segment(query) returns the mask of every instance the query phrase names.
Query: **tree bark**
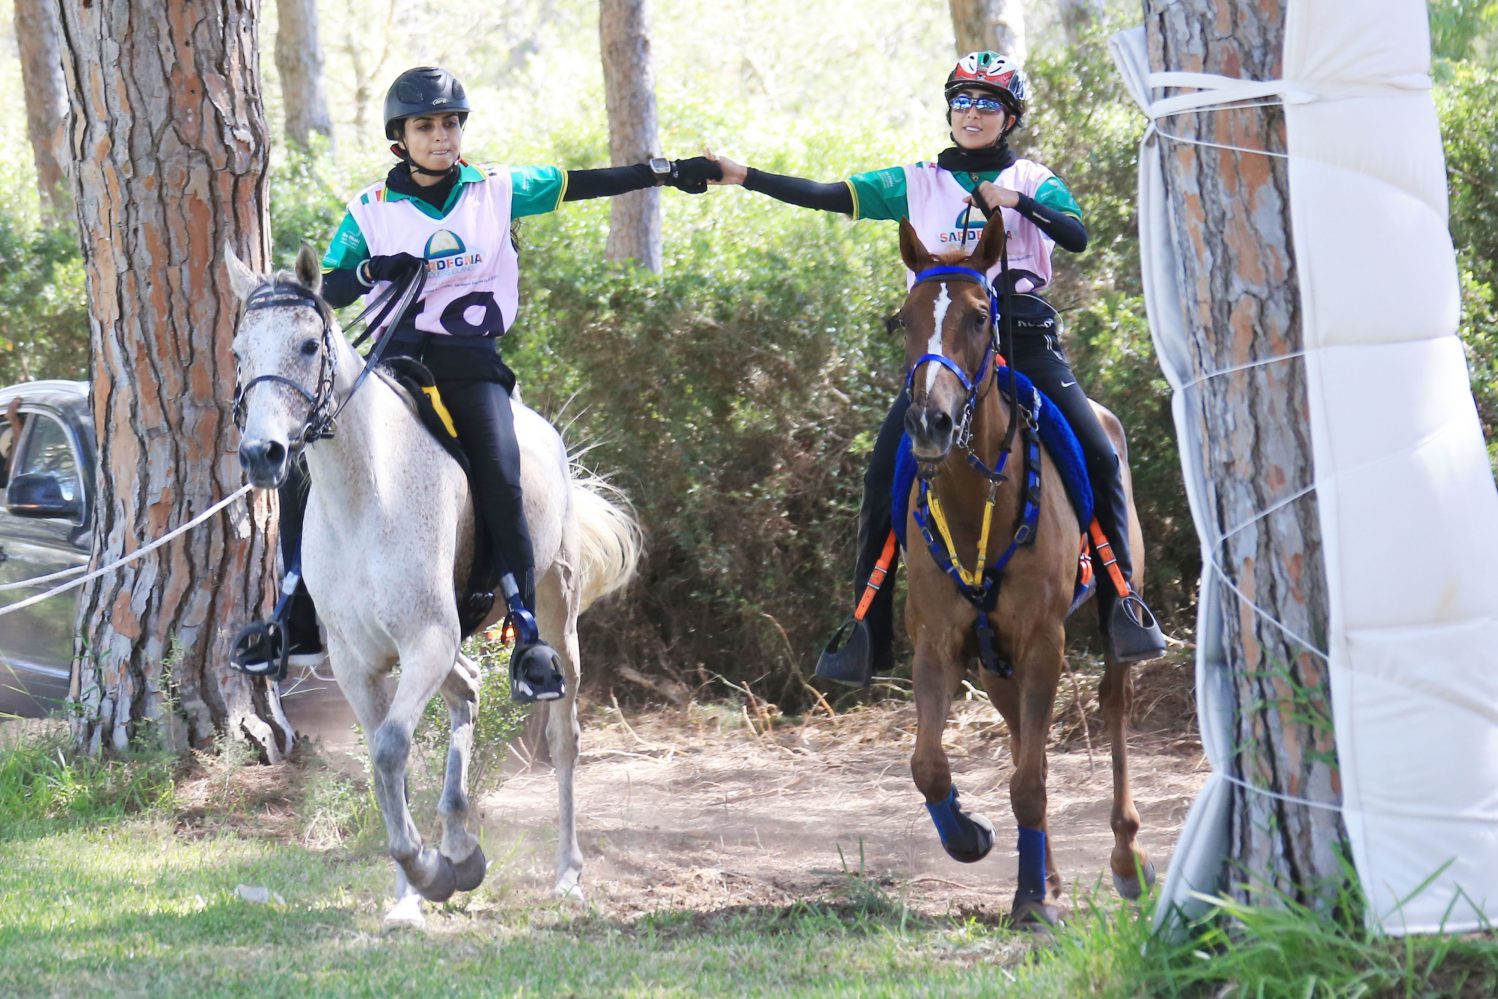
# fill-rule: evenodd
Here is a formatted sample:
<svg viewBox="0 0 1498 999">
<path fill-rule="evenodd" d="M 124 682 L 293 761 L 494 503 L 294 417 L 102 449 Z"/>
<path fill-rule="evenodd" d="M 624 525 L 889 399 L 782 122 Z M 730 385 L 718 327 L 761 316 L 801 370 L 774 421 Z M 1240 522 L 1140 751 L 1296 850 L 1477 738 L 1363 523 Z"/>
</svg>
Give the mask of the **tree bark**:
<svg viewBox="0 0 1498 999">
<path fill-rule="evenodd" d="M 59 23 L 56 3 L 46 0 L 14 0 L 13 19 L 20 58 L 27 119 L 27 131 L 32 150 L 43 212 L 58 222 L 72 216 L 63 157 L 68 107 L 59 42 Z"/>
<path fill-rule="evenodd" d="M 994 50 L 1023 65 L 1027 56 L 1023 6 L 1021 0 L 948 0 L 954 29 L 957 53 L 959 57 L 975 51 Z"/>
<path fill-rule="evenodd" d="M 285 117 L 285 129 L 288 142 L 302 149 L 308 148 L 311 135 L 315 133 L 332 139 L 332 125 L 322 84 L 323 57 L 319 42 L 316 0 L 279 0 L 275 60 L 281 83 Z"/>
<path fill-rule="evenodd" d="M 1276 106 L 1172 116 L 1162 124 L 1161 153 L 1196 376 L 1206 378 L 1185 392 L 1184 403 L 1201 428 L 1202 467 L 1211 471 L 1203 508 L 1216 516 L 1206 530 L 1219 539 L 1203 587 L 1218 587 L 1225 608 L 1224 638 L 1236 703 L 1235 778 L 1287 800 L 1235 785 L 1228 888 L 1241 900 L 1258 905 L 1289 899 L 1324 910 L 1333 905 L 1344 875 L 1337 856 L 1345 835 L 1338 810 L 1340 795 L 1326 662 L 1315 650 L 1327 648 L 1327 597 L 1309 425 L 1300 306 L 1290 225 L 1284 117 Z M 1284 18 L 1281 1 L 1145 0 L 1150 67 L 1268 81 L 1280 76 Z M 1248 153 L 1197 145 L 1198 141 L 1265 151 Z"/>
<path fill-rule="evenodd" d="M 612 164 L 619 165 L 638 163 L 659 152 L 658 123 L 651 64 L 648 19 L 645 0 L 600 0 L 600 33 Z M 655 273 L 662 272 L 662 240 L 658 189 L 648 189 L 614 197 L 605 257 L 612 261 L 632 260 Z"/>
<path fill-rule="evenodd" d="M 62 8 L 63 63 L 71 104 L 69 139 L 74 164 L 73 189 L 89 296 L 92 402 L 100 454 L 94 532 L 94 564 L 110 563 L 158 538 L 242 486 L 231 416 L 235 369 L 230 347 L 240 308 L 224 275 L 223 245 L 232 238 L 241 256 L 263 270 L 269 257 L 266 200 L 268 138 L 259 82 L 258 0 L 181 0 L 144 14 L 128 0 L 95 0 Z M 83 648 L 72 683 L 74 741 L 89 753 L 121 751 L 137 738 L 166 735 L 176 745 L 207 746 L 220 731 L 253 741 L 271 759 L 280 758 L 290 734 L 272 689 L 227 670 L 227 648 L 237 628 L 269 607 L 274 564 L 269 500 L 240 501 L 187 535 L 87 585 L 79 604 Z"/>
</svg>

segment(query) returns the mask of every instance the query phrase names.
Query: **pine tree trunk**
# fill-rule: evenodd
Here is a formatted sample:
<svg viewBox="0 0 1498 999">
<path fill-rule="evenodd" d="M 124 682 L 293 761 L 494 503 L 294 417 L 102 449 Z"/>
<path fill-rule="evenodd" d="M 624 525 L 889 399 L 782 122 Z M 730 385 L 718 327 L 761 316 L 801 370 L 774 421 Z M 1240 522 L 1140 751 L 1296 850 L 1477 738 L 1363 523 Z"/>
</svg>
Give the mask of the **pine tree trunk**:
<svg viewBox="0 0 1498 999">
<path fill-rule="evenodd" d="M 1007 56 L 1023 65 L 1027 55 L 1023 5 L 1021 0 L 949 0 L 958 57 L 975 51 L 992 50 Z"/>
<path fill-rule="evenodd" d="M 1337 854 L 1345 833 L 1336 807 L 1340 798 L 1326 662 L 1310 648 L 1327 648 L 1327 592 L 1314 481 L 1304 364 L 1299 357 L 1262 364 L 1253 362 L 1299 353 L 1303 340 L 1284 158 L 1192 144 L 1196 140 L 1283 154 L 1286 144 L 1283 114 L 1274 106 L 1177 115 L 1162 122 L 1162 131 L 1183 138 L 1160 143 L 1182 290 L 1197 377 L 1242 367 L 1236 374 L 1211 376 L 1186 392 L 1184 402 L 1201 427 L 1201 461 L 1211 476 L 1203 508 L 1216 516 L 1206 529 L 1221 540 L 1212 555 L 1221 572 L 1204 577 L 1203 587 L 1218 587 L 1226 614 L 1224 643 L 1237 708 L 1235 778 L 1272 793 L 1322 803 L 1318 808 L 1236 786 L 1228 885 L 1236 897 L 1256 905 L 1287 898 L 1325 909 L 1344 878 Z M 1145 0 L 1151 70 L 1195 71 L 1246 79 L 1278 78 L 1285 17 L 1279 0 L 1250 4 L 1226 0 Z"/>
<path fill-rule="evenodd" d="M 275 60 L 282 87 L 287 142 L 306 150 L 313 132 L 332 139 L 332 126 L 322 84 L 323 57 L 319 42 L 316 0 L 279 0 Z"/>
<path fill-rule="evenodd" d="M 658 123 L 651 62 L 646 0 L 600 0 L 600 34 L 612 163 L 617 166 L 638 163 L 659 152 Z M 605 257 L 612 261 L 632 260 L 658 274 L 662 268 L 662 240 L 658 189 L 649 189 L 614 197 Z"/>
<path fill-rule="evenodd" d="M 100 454 L 94 534 L 94 564 L 111 562 L 174 529 L 242 485 L 230 412 L 236 372 L 230 350 L 239 306 L 224 275 L 223 242 L 232 239 L 240 255 L 262 270 L 267 260 L 266 179 L 268 140 L 258 77 L 258 0 L 181 0 L 144 15 L 127 0 L 65 5 L 62 20 L 64 68 L 72 110 L 69 138 L 74 163 L 73 188 L 90 303 L 92 402 Z M 274 760 L 289 746 L 274 693 L 226 669 L 227 648 L 238 626 L 268 609 L 273 565 L 269 501 L 246 499 L 168 545 L 86 586 L 80 601 L 83 655 L 73 681 L 75 743 L 90 753 L 120 751 L 139 737 L 165 734 L 174 744 L 208 745 L 219 731 L 250 740 Z"/>
<path fill-rule="evenodd" d="M 70 219 L 71 211 L 63 155 L 68 104 L 62 69 L 57 4 L 48 0 L 15 0 L 13 11 L 14 28 L 20 57 L 27 118 L 27 131 L 32 150 L 43 211 L 58 221 Z"/>
</svg>

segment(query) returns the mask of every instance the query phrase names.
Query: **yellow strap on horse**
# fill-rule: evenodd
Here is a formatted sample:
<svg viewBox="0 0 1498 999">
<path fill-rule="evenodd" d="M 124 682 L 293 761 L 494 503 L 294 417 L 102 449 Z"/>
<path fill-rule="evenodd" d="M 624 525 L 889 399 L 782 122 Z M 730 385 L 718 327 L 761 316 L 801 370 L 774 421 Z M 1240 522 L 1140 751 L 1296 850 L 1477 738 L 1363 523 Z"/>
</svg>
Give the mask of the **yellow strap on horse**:
<svg viewBox="0 0 1498 999">
<path fill-rule="evenodd" d="M 989 497 L 985 504 L 985 509 L 978 550 L 976 568 L 970 572 L 964 568 L 956 552 L 956 547 L 947 524 L 947 520 L 934 490 L 928 490 L 927 498 L 932 517 L 946 545 L 952 564 L 965 584 L 976 589 L 981 588 L 995 500 L 994 492 L 991 488 Z"/>
<path fill-rule="evenodd" d="M 452 417 L 442 401 L 439 391 L 435 386 L 423 386 L 422 390 L 429 398 L 433 408 L 450 436 L 454 438 L 458 436 Z"/>
</svg>

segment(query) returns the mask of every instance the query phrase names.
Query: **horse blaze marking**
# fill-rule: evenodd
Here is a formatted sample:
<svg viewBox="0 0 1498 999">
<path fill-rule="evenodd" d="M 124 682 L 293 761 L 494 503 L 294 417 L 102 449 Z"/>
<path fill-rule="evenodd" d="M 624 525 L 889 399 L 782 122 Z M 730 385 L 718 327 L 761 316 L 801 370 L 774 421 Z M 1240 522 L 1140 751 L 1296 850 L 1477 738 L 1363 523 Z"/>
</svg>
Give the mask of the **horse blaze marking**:
<svg viewBox="0 0 1498 999">
<path fill-rule="evenodd" d="M 943 355 L 942 334 L 945 316 L 951 303 L 948 286 L 944 283 L 940 287 L 939 295 L 934 305 L 934 321 L 933 332 L 928 342 L 927 349 L 928 354 Z M 939 365 L 929 364 L 926 381 L 926 393 L 928 397 L 934 388 L 935 381 L 941 369 Z"/>
</svg>

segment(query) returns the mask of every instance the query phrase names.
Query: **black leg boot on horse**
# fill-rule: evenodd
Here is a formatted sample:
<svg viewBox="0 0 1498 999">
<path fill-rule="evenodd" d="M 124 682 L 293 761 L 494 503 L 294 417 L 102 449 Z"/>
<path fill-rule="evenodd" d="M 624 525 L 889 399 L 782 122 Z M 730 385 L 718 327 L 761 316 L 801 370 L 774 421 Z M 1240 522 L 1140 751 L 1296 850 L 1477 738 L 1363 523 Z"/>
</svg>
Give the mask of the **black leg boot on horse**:
<svg viewBox="0 0 1498 999">
<path fill-rule="evenodd" d="M 904 432 L 903 419 L 908 403 L 903 390 L 896 398 L 876 440 L 865 477 L 859 521 L 858 552 L 854 577 L 855 613 L 840 626 L 819 657 L 814 675 L 830 681 L 867 688 L 874 674 L 891 672 L 893 665 L 893 572 L 898 567 L 899 555 L 892 529 L 892 487 L 899 441 Z"/>
<path fill-rule="evenodd" d="M 432 366 L 440 390 L 473 467 L 476 512 L 482 517 L 497 562 L 492 581 L 504 597 L 517 643 L 510 660 L 511 698 L 520 703 L 557 700 L 565 694 L 565 685 L 559 656 L 540 636 L 535 616 L 534 557 L 521 489 L 519 449 L 515 434 L 508 385 L 491 381 L 445 380 L 439 372 L 446 364 Z M 445 353 L 466 350 L 456 346 Z"/>
<path fill-rule="evenodd" d="M 1111 658 L 1121 664 L 1157 659 L 1165 650 L 1164 636 L 1152 612 L 1134 590 L 1126 498 L 1119 455 L 1084 391 L 1080 388 L 1060 345 L 1060 324 L 1049 304 L 1036 296 L 1016 297 L 1019 330 L 1014 347 L 1016 367 L 1030 378 L 1063 413 L 1082 447 L 1094 498 L 1095 516 L 1092 533 L 1097 571 L 1097 598 L 1102 628 Z"/>
</svg>

